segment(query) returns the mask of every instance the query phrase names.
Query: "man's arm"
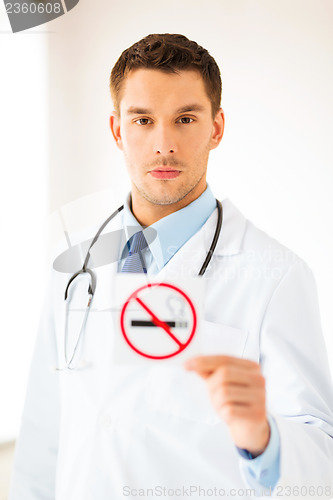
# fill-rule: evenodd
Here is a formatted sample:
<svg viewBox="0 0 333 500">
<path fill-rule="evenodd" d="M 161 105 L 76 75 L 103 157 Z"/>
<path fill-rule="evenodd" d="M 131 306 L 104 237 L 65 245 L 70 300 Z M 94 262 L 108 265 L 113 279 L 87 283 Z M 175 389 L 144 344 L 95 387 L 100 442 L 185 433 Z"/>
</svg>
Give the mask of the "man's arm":
<svg viewBox="0 0 333 500">
<path fill-rule="evenodd" d="M 288 496 L 288 487 L 295 487 L 294 495 L 297 495 L 297 488 L 303 487 L 303 495 L 313 496 L 313 489 L 317 496 L 333 496 L 333 390 L 327 355 L 321 328 L 316 286 L 312 272 L 304 262 L 297 260 L 283 278 L 271 298 L 262 321 L 261 334 L 261 365 L 263 374 L 266 380 L 267 407 L 274 416 L 278 427 L 281 440 L 281 457 L 280 478 L 274 491 Z"/>
<path fill-rule="evenodd" d="M 268 432 L 264 429 L 268 411 L 274 415 L 281 438 L 281 456 L 280 479 L 275 488 L 282 488 L 280 493 L 288 495 L 289 491 L 283 491 L 284 487 L 325 487 L 329 496 L 333 496 L 333 394 L 326 353 L 321 330 L 315 283 L 311 271 L 302 261 L 297 261 L 289 270 L 274 291 L 266 309 L 261 326 L 261 356 L 260 365 L 247 360 L 223 356 L 204 356 L 188 361 L 187 367 L 196 371 L 206 379 L 208 389 L 214 406 L 223 419 L 228 425 L 235 444 L 241 448 L 246 448 L 256 456 L 265 451 L 268 441 Z M 261 369 L 265 382 L 260 374 Z"/>
</svg>

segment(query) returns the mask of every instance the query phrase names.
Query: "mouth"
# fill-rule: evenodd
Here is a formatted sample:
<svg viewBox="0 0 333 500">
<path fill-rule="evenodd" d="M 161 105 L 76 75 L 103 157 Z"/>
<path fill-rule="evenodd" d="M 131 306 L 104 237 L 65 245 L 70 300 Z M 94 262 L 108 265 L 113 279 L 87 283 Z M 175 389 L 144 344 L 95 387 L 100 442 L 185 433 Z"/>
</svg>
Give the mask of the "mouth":
<svg viewBox="0 0 333 500">
<path fill-rule="evenodd" d="M 175 169 L 170 167 L 166 167 L 162 166 L 164 167 L 159 167 L 148 172 L 153 177 L 157 179 L 172 179 L 176 178 L 180 175 L 181 171 Z"/>
</svg>

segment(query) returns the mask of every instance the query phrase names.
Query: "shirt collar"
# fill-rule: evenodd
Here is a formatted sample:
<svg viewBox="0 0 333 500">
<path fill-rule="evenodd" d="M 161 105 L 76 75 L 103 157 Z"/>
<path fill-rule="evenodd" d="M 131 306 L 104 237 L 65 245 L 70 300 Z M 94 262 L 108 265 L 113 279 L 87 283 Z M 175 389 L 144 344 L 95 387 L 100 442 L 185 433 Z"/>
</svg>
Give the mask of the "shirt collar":
<svg viewBox="0 0 333 500">
<path fill-rule="evenodd" d="M 216 201 L 209 186 L 208 186 L 201 196 L 185 207 L 161 219 L 147 228 L 143 229 L 132 213 L 130 207 L 130 194 L 124 206 L 124 225 L 127 239 L 137 232 L 143 230 L 144 234 L 150 230 L 150 238 L 146 237 L 149 244 L 149 248 L 151 252 L 159 270 L 161 270 L 176 252 L 203 226 L 214 210 L 216 206 Z M 156 230 L 156 237 L 151 239 L 151 229 Z"/>
</svg>

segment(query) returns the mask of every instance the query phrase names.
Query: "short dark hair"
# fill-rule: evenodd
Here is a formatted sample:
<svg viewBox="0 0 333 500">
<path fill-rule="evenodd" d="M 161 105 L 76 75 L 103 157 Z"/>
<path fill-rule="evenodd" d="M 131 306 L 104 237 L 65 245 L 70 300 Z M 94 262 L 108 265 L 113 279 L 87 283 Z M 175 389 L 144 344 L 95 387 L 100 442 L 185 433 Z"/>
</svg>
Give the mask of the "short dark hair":
<svg viewBox="0 0 333 500">
<path fill-rule="evenodd" d="M 134 44 L 123 52 L 115 64 L 111 72 L 110 81 L 110 90 L 117 114 L 119 114 L 121 95 L 124 80 L 130 71 L 141 68 L 164 70 L 167 73 L 176 73 L 182 70 L 196 70 L 202 76 L 207 94 L 211 102 L 213 119 L 220 107 L 222 90 L 222 82 L 219 68 L 216 62 L 209 52 L 195 42 L 180 34 L 150 34 Z"/>
</svg>

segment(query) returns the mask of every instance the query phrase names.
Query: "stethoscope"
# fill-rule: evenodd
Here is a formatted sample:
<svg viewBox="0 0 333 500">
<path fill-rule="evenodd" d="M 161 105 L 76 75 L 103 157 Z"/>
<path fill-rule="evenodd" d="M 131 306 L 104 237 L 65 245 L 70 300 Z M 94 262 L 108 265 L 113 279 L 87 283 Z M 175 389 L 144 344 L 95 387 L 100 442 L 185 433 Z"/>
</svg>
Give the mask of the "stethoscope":
<svg viewBox="0 0 333 500">
<path fill-rule="evenodd" d="M 86 325 L 89 313 L 95 292 L 97 282 L 95 273 L 88 266 L 90 255 L 90 251 L 97 241 L 100 235 L 105 228 L 115 217 L 119 213 L 123 210 L 124 206 L 123 204 L 105 220 L 96 233 L 88 249 L 82 268 L 71 276 L 68 282 L 65 290 L 64 299 L 67 304 L 66 318 L 65 323 L 64 350 L 65 366 L 60 368 L 56 368 L 57 371 L 66 370 L 74 370 L 78 368 L 72 366 L 72 363 L 80 343 L 80 340 L 85 330 Z M 88 297 L 88 301 L 85 312 L 80 331 L 72 353 L 69 357 L 67 353 L 68 321 L 69 291 L 70 287 L 76 279 L 82 274 L 86 274 L 89 276 Z M 216 199 L 216 204 L 218 212 L 217 222 L 215 232 L 209 249 L 206 257 L 198 274 L 198 276 L 203 276 L 210 262 L 216 247 L 221 231 L 223 219 L 223 211 L 221 202 Z M 82 367 L 86 366 L 84 362 Z"/>
</svg>

